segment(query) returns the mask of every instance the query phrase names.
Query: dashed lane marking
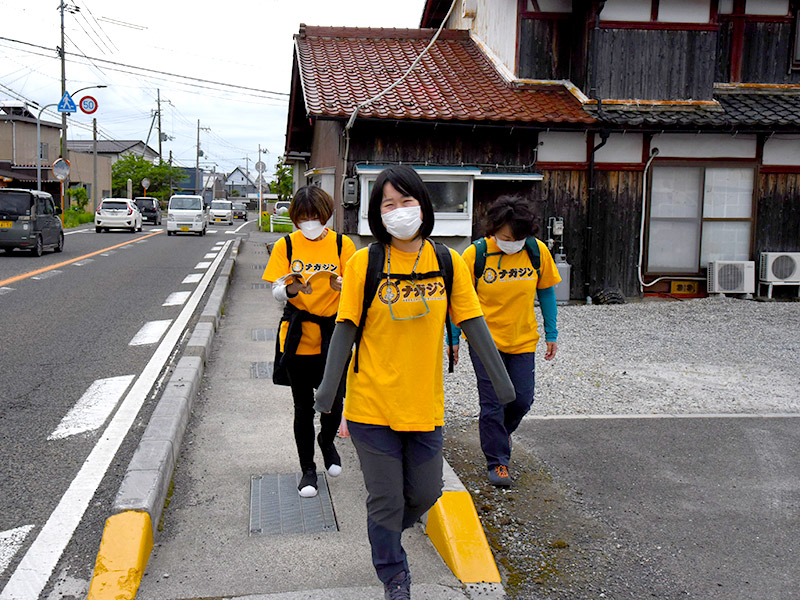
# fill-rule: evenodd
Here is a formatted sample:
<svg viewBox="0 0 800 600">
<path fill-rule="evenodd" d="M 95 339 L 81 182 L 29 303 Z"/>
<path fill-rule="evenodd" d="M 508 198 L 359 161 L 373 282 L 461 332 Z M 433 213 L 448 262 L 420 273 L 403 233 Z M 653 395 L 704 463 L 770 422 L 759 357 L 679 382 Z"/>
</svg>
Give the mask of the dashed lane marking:
<svg viewBox="0 0 800 600">
<path fill-rule="evenodd" d="M 16 553 L 22 545 L 29 532 L 34 528 L 34 525 L 26 525 L 5 531 L 0 532 L 0 576 L 5 571 Z"/>
<path fill-rule="evenodd" d="M 74 406 L 67 413 L 53 432 L 48 436 L 47 440 L 58 440 L 82 433 L 96 430 L 103 425 L 135 377 L 134 374 L 95 380 Z"/>
<path fill-rule="evenodd" d="M 165 301 L 161 306 L 178 306 L 182 305 L 187 301 L 190 296 L 192 292 L 190 291 L 178 291 L 180 292 L 175 292 L 169 295 Z"/>
<path fill-rule="evenodd" d="M 191 284 L 198 283 L 202 279 L 203 273 L 193 273 L 186 276 L 182 282 L 182 284 Z"/>
<path fill-rule="evenodd" d="M 145 323 L 139 331 L 129 343 L 132 346 L 153 344 L 158 342 L 170 326 L 172 320 L 159 320 Z"/>
<path fill-rule="evenodd" d="M 195 267 L 195 269 L 207 269 L 211 264 L 211 262 L 203 261 L 204 262 L 199 262 Z"/>
</svg>

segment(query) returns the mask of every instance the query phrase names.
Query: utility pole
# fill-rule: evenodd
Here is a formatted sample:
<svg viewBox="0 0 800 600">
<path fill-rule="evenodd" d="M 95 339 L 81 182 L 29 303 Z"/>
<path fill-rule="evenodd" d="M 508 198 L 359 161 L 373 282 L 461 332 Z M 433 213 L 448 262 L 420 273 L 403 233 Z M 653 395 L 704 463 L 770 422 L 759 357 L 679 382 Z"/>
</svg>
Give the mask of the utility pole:
<svg viewBox="0 0 800 600">
<path fill-rule="evenodd" d="M 158 124 L 158 145 L 159 161 L 160 165 L 162 161 L 162 137 L 161 120 L 160 97 L 160 88 L 157 91 L 157 102 Z"/>
<path fill-rule="evenodd" d="M 259 221 L 259 231 L 261 231 L 262 225 L 262 214 L 263 210 L 262 197 L 262 192 L 263 172 L 259 172 L 258 185 L 258 199 Z M 258 148 L 258 159 L 257 168 L 259 168 L 261 164 L 261 147 L 259 143 Z"/>
<path fill-rule="evenodd" d="M 92 196 L 93 205 L 91 210 L 96 210 L 98 205 L 97 198 L 98 200 L 97 188 L 98 184 L 97 163 L 97 122 L 96 118 L 93 118 L 93 173 Z"/>
<path fill-rule="evenodd" d="M 198 193 L 199 181 L 199 162 L 201 153 L 200 146 L 200 121 L 198 118 L 197 125 L 197 134 L 196 157 L 196 162 L 195 185 L 195 192 Z"/>
<path fill-rule="evenodd" d="M 62 99 L 66 91 L 65 58 L 65 29 L 64 22 L 65 0 L 61 0 L 60 5 L 60 43 L 61 43 L 59 51 L 61 62 L 61 87 Z M 60 157 L 67 159 L 67 118 L 66 113 L 62 113 L 61 148 Z"/>
</svg>

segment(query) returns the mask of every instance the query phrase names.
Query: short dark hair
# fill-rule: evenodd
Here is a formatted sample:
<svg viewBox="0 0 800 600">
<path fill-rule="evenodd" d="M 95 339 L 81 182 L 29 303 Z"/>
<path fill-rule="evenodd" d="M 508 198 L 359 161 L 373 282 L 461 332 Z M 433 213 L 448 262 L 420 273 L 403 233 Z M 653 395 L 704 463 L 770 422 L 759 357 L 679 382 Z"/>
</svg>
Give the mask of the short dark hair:
<svg viewBox="0 0 800 600">
<path fill-rule="evenodd" d="M 420 204 L 423 222 L 419 234 L 423 239 L 428 238 L 432 232 L 434 224 L 434 209 L 427 188 L 418 173 L 412 168 L 406 165 L 395 165 L 382 170 L 375 181 L 370 195 L 368 209 L 368 223 L 373 236 L 380 242 L 387 245 L 391 243 L 391 237 L 382 222 L 380 208 L 383 198 L 383 189 L 386 183 L 390 183 L 403 195 L 417 200 Z"/>
<path fill-rule="evenodd" d="M 319 219 L 323 224 L 327 222 L 333 213 L 333 200 L 329 194 L 317 186 L 309 185 L 300 188 L 295 194 L 290 204 L 288 213 L 290 218 L 295 225 L 304 220 L 312 220 Z"/>
<path fill-rule="evenodd" d="M 488 210 L 486 217 L 486 236 L 492 236 L 505 225 L 509 224 L 515 239 L 519 240 L 534 236 L 538 230 L 537 220 L 531 202 L 518 195 L 502 195 L 495 200 Z"/>
</svg>

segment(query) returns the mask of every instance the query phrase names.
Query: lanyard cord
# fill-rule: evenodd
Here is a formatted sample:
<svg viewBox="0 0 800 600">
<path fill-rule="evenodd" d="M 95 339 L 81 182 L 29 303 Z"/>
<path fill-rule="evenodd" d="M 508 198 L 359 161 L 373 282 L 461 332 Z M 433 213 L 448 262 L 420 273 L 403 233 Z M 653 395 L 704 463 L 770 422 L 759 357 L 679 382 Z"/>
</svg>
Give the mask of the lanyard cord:
<svg viewBox="0 0 800 600">
<path fill-rule="evenodd" d="M 389 244 L 387 255 L 387 290 L 391 290 L 390 274 L 391 264 L 391 244 Z M 411 276 L 415 273 L 421 254 L 423 248 L 425 244 L 425 240 L 423 240 L 411 271 Z M 412 281 L 414 280 L 412 277 Z"/>
</svg>

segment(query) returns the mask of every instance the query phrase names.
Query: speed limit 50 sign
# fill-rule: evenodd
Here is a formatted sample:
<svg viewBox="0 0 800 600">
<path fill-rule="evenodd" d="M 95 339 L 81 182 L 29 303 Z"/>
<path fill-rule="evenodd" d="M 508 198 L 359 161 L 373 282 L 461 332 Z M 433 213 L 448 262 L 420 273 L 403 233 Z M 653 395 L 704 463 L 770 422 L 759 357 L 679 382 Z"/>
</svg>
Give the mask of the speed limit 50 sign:
<svg viewBox="0 0 800 600">
<path fill-rule="evenodd" d="M 82 111 L 87 114 L 92 114 L 97 110 L 98 106 L 96 99 L 91 96 L 86 96 L 82 97 L 79 103 L 79 106 Z"/>
</svg>

